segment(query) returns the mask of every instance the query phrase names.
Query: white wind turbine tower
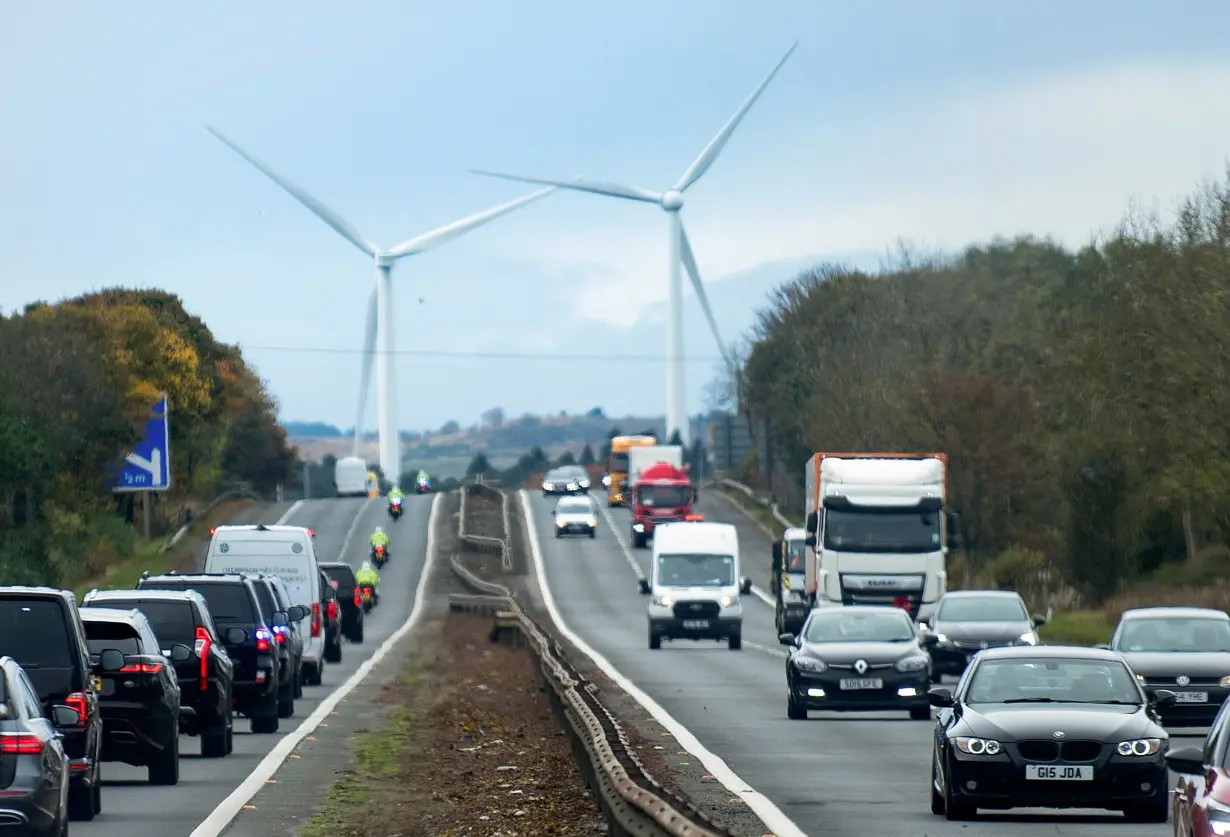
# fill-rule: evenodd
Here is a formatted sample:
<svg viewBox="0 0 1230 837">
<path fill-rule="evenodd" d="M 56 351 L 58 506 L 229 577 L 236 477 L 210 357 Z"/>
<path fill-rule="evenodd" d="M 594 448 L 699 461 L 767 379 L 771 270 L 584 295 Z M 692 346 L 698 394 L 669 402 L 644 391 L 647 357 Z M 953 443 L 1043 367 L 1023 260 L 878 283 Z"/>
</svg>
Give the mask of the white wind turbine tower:
<svg viewBox="0 0 1230 837">
<path fill-rule="evenodd" d="M 483 170 L 471 170 L 475 173 L 522 182 L 552 186 L 659 205 L 670 217 L 670 266 L 668 291 L 667 380 L 666 430 L 668 437 L 677 429 L 685 445 L 690 442 L 690 429 L 685 401 L 683 358 L 682 285 L 681 266 L 686 269 L 723 359 L 734 376 L 737 370 L 720 336 L 680 214 L 686 190 L 702 177 L 716 159 L 741 121 L 796 48 L 796 42 L 709 143 L 674 186 L 660 193 L 636 187 L 579 178 L 569 181 L 527 177 Z"/>
<path fill-rule="evenodd" d="M 396 262 L 401 258 L 424 252 L 556 191 L 554 184 L 517 199 L 453 222 L 412 238 L 391 248 L 380 248 L 366 239 L 347 221 L 304 191 L 278 174 L 215 129 L 207 126 L 207 130 L 268 177 L 345 239 L 374 260 L 376 269 L 376 286 L 369 301 L 354 448 L 358 456 L 361 437 L 361 427 L 371 381 L 371 358 L 375 354 L 377 383 L 379 460 L 386 479 L 396 485 L 400 476 L 400 442 L 396 408 L 392 323 L 393 313 L 391 276 Z"/>
</svg>

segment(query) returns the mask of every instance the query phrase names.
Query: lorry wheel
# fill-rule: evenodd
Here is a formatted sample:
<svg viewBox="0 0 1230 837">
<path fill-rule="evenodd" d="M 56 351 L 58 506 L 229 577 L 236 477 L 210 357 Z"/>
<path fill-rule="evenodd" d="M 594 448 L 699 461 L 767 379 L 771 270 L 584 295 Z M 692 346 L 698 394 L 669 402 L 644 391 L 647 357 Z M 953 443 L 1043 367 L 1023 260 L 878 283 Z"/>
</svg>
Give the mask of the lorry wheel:
<svg viewBox="0 0 1230 837">
<path fill-rule="evenodd" d="M 594 539 L 596 536 L 596 529 L 591 529 L 588 534 L 588 535 L 590 539 Z"/>
</svg>

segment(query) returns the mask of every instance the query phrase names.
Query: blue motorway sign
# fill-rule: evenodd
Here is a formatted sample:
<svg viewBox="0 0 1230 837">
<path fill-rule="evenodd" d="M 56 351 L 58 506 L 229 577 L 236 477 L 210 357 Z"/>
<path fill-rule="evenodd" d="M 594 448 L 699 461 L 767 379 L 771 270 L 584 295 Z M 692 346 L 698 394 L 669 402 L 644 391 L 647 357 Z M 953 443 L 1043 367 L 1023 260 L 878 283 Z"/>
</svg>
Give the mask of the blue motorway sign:
<svg viewBox="0 0 1230 837">
<path fill-rule="evenodd" d="M 126 456 L 123 466 L 115 476 L 111 488 L 116 492 L 149 491 L 164 491 L 169 489 L 171 480 L 170 457 L 169 408 L 168 398 L 164 396 L 153 407 L 152 416 L 146 423 L 145 439 L 137 444 L 134 451 Z"/>
</svg>

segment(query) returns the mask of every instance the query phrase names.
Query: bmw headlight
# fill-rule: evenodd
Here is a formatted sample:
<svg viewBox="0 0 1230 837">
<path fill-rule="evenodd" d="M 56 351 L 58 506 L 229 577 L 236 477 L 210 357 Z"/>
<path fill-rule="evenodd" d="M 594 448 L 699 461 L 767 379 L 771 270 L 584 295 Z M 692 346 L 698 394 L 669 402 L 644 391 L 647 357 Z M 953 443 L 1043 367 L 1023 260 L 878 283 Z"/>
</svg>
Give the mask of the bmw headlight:
<svg viewBox="0 0 1230 837">
<path fill-rule="evenodd" d="M 994 756 L 1002 752 L 1001 744 L 997 740 L 958 736 L 954 740 L 956 747 L 963 753 L 974 755 L 983 755 Z"/>
<path fill-rule="evenodd" d="M 1117 746 L 1117 751 L 1120 756 L 1136 756 L 1141 757 L 1155 755 L 1161 748 L 1163 741 L 1162 739 L 1151 738 L 1149 739 L 1139 739 L 1120 742 Z"/>
<path fill-rule="evenodd" d="M 801 671 L 811 673 L 822 673 L 827 670 L 827 666 L 823 661 L 808 657 L 796 656 L 793 661 L 796 668 Z"/>
<path fill-rule="evenodd" d="M 929 658 L 925 656 L 911 656 L 902 659 L 897 662 L 894 667 L 898 672 L 916 672 L 924 670 L 929 666 Z"/>
<path fill-rule="evenodd" d="M 672 607 L 674 603 L 673 598 L 670 594 L 666 594 L 654 599 L 654 604 L 663 607 Z"/>
<path fill-rule="evenodd" d="M 1024 633 L 1018 637 L 1018 643 L 1033 646 L 1038 644 L 1038 635 L 1033 631 L 1029 631 Z"/>
</svg>

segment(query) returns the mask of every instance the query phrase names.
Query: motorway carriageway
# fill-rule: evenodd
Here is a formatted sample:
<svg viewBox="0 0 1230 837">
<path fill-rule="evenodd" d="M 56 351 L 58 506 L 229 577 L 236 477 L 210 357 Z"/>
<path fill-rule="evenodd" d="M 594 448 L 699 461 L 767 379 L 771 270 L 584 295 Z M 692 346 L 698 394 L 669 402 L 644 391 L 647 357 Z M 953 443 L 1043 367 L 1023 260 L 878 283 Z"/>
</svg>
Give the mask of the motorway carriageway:
<svg viewBox="0 0 1230 837">
<path fill-rule="evenodd" d="M 181 737 L 180 780 L 174 788 L 149 787 L 145 769 L 112 762 L 103 764 L 102 812 L 91 822 L 72 822 L 73 837 L 187 837 L 246 779 L 277 743 L 291 733 L 409 618 L 426 553 L 428 521 L 434 495 L 407 495 L 405 513 L 400 521 L 392 522 L 381 499 L 356 498 L 315 500 L 279 507 L 259 521 L 247 515 L 238 522 L 279 522 L 313 528 L 319 561 L 345 560 L 357 569 L 369 554 L 369 534 L 378 525 L 384 526 L 390 537 L 392 560 L 381 572 L 381 604 L 366 616 L 364 644 L 344 643 L 342 663 L 326 665 L 322 686 L 306 687 L 292 718 L 281 720 L 278 734 L 252 735 L 247 718 L 235 718 L 234 753 L 219 759 L 201 759 L 199 738 Z"/>
<path fill-rule="evenodd" d="M 730 652 L 724 642 L 666 641 L 659 652 L 647 648 L 646 598 L 636 591 L 637 572 L 648 575 L 650 550 L 629 549 L 630 519 L 626 509 L 607 509 L 604 498 L 596 497 L 601 517 L 597 539 L 567 537 L 556 540 L 550 513 L 555 501 L 529 491 L 546 582 L 564 623 L 654 701 L 805 834 L 868 837 L 937 837 L 960 834 L 966 837 L 1033 837 L 1042 831 L 1073 837 L 1110 834 L 1123 837 L 1169 834 L 1171 826 L 1128 824 L 1120 813 L 1092 811 L 1060 812 L 1033 810 L 982 812 L 974 823 L 951 823 L 929 812 L 929 782 L 934 722 L 910 721 L 906 713 L 811 713 L 808 722 L 786 719 L 785 648 L 777 643 L 772 607 L 756 595 L 744 596 L 743 650 Z M 707 520 L 734 523 L 739 527 L 742 569 L 763 596 L 768 591 L 769 539 L 724 497 L 703 490 L 697 509 Z M 1175 742 L 1174 746 L 1199 743 L 1203 736 Z"/>
</svg>

